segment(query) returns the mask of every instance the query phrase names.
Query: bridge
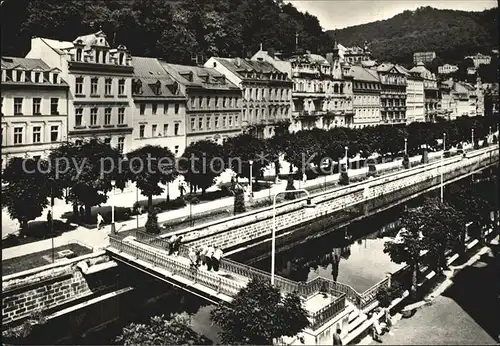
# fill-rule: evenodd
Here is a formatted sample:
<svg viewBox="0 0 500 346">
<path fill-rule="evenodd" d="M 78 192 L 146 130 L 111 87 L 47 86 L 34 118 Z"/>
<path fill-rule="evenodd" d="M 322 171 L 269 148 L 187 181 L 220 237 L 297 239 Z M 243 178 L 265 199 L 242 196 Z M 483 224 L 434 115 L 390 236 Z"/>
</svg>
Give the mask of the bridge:
<svg viewBox="0 0 500 346">
<path fill-rule="evenodd" d="M 304 208 L 304 199 L 281 204 L 277 213 L 277 229 L 285 229 L 304 223 L 311 223 L 313 220 L 358 204 L 370 203 L 373 210 L 379 210 L 385 202 L 378 205 L 373 200 L 383 200 L 387 195 L 409 199 L 439 186 L 441 175 L 444 183 L 452 182 L 496 164 L 498 160 L 498 145 L 469 153 L 468 157 L 455 157 L 394 174 L 386 175 L 343 188 L 312 196 L 312 201 L 317 205 L 315 209 Z M 110 243 L 107 252 L 116 260 L 134 268 L 215 303 L 226 302 L 230 303 L 235 295 L 253 278 L 270 281 L 271 274 L 222 257 L 219 273 L 211 272 L 203 268 L 192 269 L 187 254 L 187 247 L 183 245 L 178 256 L 168 255 L 166 238 L 137 232 L 135 237 L 128 237 L 123 239 L 116 235 L 110 235 Z M 301 296 L 305 307 L 310 313 L 311 329 L 315 330 L 347 311 L 364 310 L 374 303 L 376 294 L 380 288 L 390 286 L 390 277 L 384 279 L 366 291 L 361 293 L 347 285 L 323 278 L 316 278 L 307 282 L 296 282 L 276 275 L 275 284 L 283 294 L 294 292 Z M 268 237 L 271 233 L 269 216 L 259 214 L 269 212 L 268 208 L 262 211 L 246 213 L 220 221 L 176 233 L 188 235 L 187 246 L 197 246 L 208 243 L 226 248 L 230 246 L 234 246 L 251 238 Z M 393 195 L 404 190 L 404 195 Z"/>
</svg>

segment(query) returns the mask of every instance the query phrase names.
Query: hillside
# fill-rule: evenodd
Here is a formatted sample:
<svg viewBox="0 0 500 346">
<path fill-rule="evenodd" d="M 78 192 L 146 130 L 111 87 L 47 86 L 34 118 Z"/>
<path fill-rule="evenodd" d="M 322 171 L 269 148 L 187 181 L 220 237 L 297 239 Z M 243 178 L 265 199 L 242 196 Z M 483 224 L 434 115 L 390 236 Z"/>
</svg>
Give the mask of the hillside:
<svg viewBox="0 0 500 346">
<path fill-rule="evenodd" d="M 471 12 L 448 10 L 440 10 L 429 7 L 423 7 L 413 11 L 406 11 L 386 20 L 378 21 L 337 30 L 331 30 L 327 32 L 339 42 L 345 46 L 357 45 L 362 47 L 365 41 L 369 43 L 373 54 L 377 59 L 402 63 L 411 63 L 413 52 L 422 51 L 435 51 L 439 56 L 447 61 L 456 62 L 460 61 L 465 55 L 478 52 L 487 53 L 494 49 L 498 49 L 498 8 L 491 9 L 480 12 Z"/>
</svg>

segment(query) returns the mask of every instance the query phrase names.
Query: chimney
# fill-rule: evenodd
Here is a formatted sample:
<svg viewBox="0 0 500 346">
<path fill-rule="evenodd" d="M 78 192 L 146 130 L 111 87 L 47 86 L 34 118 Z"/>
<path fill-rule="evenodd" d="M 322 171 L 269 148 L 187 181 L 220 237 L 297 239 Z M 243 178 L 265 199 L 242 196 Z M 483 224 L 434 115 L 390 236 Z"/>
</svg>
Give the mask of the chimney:
<svg viewBox="0 0 500 346">
<path fill-rule="evenodd" d="M 237 67 L 241 67 L 241 60 L 238 56 L 236 59 L 236 65 Z"/>
</svg>

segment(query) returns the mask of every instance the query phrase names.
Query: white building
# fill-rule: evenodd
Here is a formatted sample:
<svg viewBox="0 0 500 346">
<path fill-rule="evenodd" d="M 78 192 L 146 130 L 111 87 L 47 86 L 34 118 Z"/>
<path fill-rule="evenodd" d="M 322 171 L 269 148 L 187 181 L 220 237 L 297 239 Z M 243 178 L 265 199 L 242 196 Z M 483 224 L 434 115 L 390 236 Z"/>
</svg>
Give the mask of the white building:
<svg viewBox="0 0 500 346">
<path fill-rule="evenodd" d="M 491 56 L 487 55 L 484 55 L 480 53 L 478 53 L 478 54 L 470 56 L 467 56 L 463 59 L 467 59 L 470 58 L 473 62 L 475 67 L 478 68 L 480 65 L 485 64 L 487 65 L 491 63 Z"/>
<path fill-rule="evenodd" d="M 408 70 L 406 93 L 407 93 L 406 106 L 407 106 L 406 111 L 407 123 L 416 122 L 425 122 L 425 113 L 424 80 L 419 74 L 415 73 L 410 73 Z"/>
<path fill-rule="evenodd" d="M 31 59 L 12 57 L 1 57 L 1 104 L 2 126 L 1 144 L 2 148 L 2 169 L 11 157 L 47 157 L 51 150 L 67 140 L 68 85 L 61 77 L 61 71 L 56 68 L 51 68 L 40 59 Z"/>
<path fill-rule="evenodd" d="M 441 74 L 448 74 L 453 73 L 459 70 L 459 68 L 457 65 L 445 64 L 443 65 L 438 67 L 438 73 Z"/>
<path fill-rule="evenodd" d="M 97 33 L 78 37 L 72 42 L 55 40 L 44 38 L 33 38 L 31 42 L 31 49 L 26 57 L 42 59 L 49 67 L 59 69 L 63 78 L 69 85 L 68 130 L 68 139 L 79 142 L 86 138 L 97 137 L 125 152 L 130 151 L 132 140 L 132 98 L 131 87 L 133 75 L 133 68 L 131 64 L 131 57 L 126 48 L 121 45 L 114 49 L 110 47 L 103 31 Z"/>
</svg>

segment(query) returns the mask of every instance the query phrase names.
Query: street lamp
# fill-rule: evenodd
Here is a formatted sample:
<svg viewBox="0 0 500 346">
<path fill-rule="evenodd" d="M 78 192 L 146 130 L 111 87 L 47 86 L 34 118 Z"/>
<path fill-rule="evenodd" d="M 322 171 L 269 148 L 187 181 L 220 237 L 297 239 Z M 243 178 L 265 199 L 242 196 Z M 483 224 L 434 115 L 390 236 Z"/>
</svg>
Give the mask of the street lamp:
<svg viewBox="0 0 500 346">
<path fill-rule="evenodd" d="M 474 129 L 471 129 L 471 133 L 472 147 L 472 151 L 474 148 Z"/>
<path fill-rule="evenodd" d="M 54 237 L 53 220 L 54 216 L 53 211 L 54 202 L 53 187 L 54 180 L 51 176 L 49 179 L 50 185 L 50 197 L 51 195 L 50 204 L 51 208 L 50 212 L 51 214 L 50 231 L 51 237 L 52 255 L 52 263 L 55 263 L 55 256 Z"/>
<path fill-rule="evenodd" d="M 404 141 L 404 152 L 406 156 L 407 154 L 407 138 L 405 138 Z"/>
<path fill-rule="evenodd" d="M 440 176 L 441 183 L 440 186 L 440 198 L 442 204 L 443 202 L 444 193 L 443 176 L 443 169 L 444 153 L 446 149 L 446 133 L 443 133 L 443 150 L 441 159 Z"/>
<path fill-rule="evenodd" d="M 345 146 L 345 154 L 346 164 L 345 169 L 346 167 L 346 174 L 348 170 L 348 160 L 347 156 L 348 152 L 348 146 Z"/>
<path fill-rule="evenodd" d="M 254 198 L 253 197 L 253 188 L 252 181 L 253 165 L 254 161 L 252 160 L 247 161 L 249 162 L 250 173 L 249 177 L 250 193 L 250 199 Z"/>
<path fill-rule="evenodd" d="M 273 220 L 272 231 L 272 235 L 271 266 L 271 285 L 275 286 L 274 285 L 275 269 L 275 262 L 276 232 L 276 199 L 278 195 L 283 194 L 300 192 L 304 192 L 307 196 L 307 202 L 306 207 L 311 208 L 315 207 L 315 205 L 311 203 L 310 195 L 308 191 L 304 189 L 298 189 L 296 190 L 289 190 L 281 191 L 275 194 L 273 200 Z"/>
<path fill-rule="evenodd" d="M 112 216 L 111 229 L 111 233 L 114 234 L 116 233 L 115 218 L 115 211 L 114 202 L 115 188 L 116 182 L 115 180 L 111 180 L 112 192 L 113 199 L 112 200 Z"/>
</svg>

